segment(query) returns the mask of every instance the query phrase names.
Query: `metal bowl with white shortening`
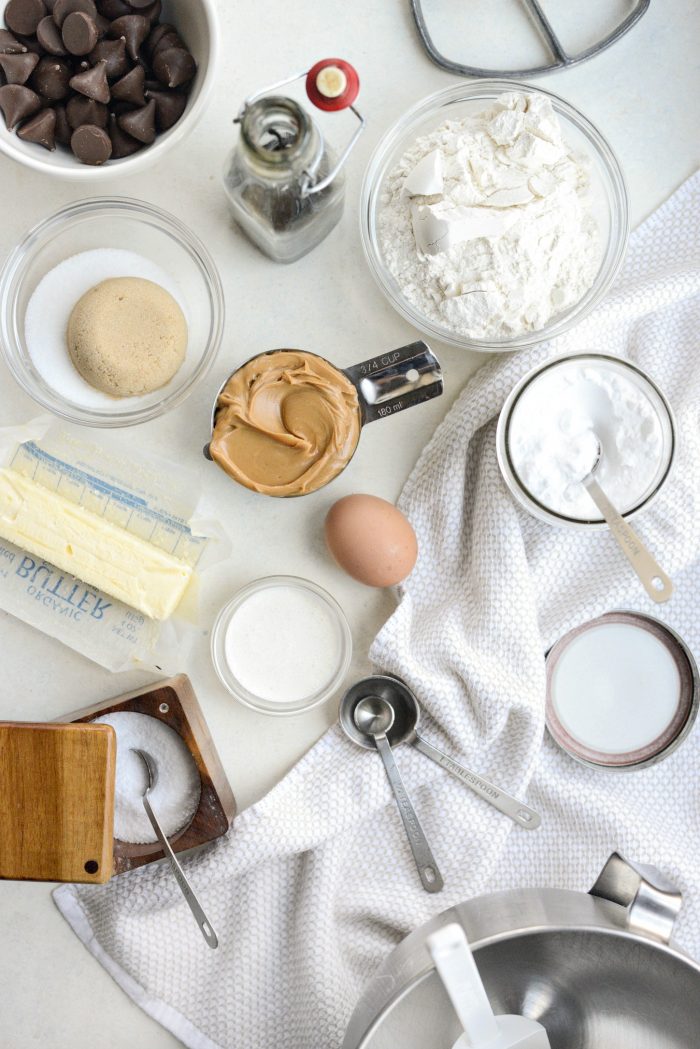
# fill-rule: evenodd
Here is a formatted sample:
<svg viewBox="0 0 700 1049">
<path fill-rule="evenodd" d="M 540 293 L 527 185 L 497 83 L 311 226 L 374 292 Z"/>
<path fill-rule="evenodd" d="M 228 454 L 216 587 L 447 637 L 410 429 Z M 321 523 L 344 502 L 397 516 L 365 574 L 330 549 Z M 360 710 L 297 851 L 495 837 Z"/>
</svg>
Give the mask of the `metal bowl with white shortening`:
<svg viewBox="0 0 700 1049">
<path fill-rule="evenodd" d="M 364 993 L 352 1016 L 341 1049 L 451 1049 L 462 1031 L 426 946 L 426 939 L 435 929 L 456 921 L 464 927 L 495 1013 L 520 1013 L 544 1024 L 552 1049 L 697 1049 L 700 1037 L 700 966 L 670 941 L 681 902 L 680 892 L 655 868 L 630 863 L 614 852 L 589 893 L 552 889 L 528 889 L 496 893 L 470 900 L 446 911 L 410 934 L 389 956 Z"/>
</svg>

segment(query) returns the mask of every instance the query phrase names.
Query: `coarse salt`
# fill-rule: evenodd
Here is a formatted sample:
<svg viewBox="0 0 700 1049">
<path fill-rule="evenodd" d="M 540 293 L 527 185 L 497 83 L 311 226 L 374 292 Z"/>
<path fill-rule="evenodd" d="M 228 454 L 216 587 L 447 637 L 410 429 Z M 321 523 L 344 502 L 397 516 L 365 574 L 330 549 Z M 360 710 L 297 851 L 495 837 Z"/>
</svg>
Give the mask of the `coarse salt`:
<svg viewBox="0 0 700 1049">
<path fill-rule="evenodd" d="M 117 741 L 114 836 L 121 841 L 132 843 L 150 843 L 158 840 L 143 806 L 143 795 L 148 785 L 148 775 L 143 759 L 131 749 L 138 748 L 151 755 L 157 770 L 156 782 L 149 795 L 153 810 L 165 834 L 169 838 L 185 827 L 190 822 L 198 807 L 201 790 L 201 779 L 194 759 L 180 736 L 169 725 L 154 717 L 132 711 L 118 711 L 96 718 L 95 723 L 112 725 L 116 733 Z"/>
</svg>

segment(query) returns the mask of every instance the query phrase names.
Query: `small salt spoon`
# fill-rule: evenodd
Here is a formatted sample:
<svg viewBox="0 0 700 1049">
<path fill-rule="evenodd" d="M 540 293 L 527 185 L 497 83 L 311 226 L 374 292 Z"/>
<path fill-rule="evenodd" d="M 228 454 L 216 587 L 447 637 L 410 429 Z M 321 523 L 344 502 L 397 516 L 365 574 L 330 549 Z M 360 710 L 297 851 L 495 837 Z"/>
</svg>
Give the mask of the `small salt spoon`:
<svg viewBox="0 0 700 1049">
<path fill-rule="evenodd" d="M 205 940 L 212 949 L 218 948 L 219 943 L 218 938 L 197 898 L 195 893 L 175 855 L 150 804 L 149 793 L 156 783 L 158 774 L 156 763 L 149 753 L 138 748 L 131 748 L 142 760 L 147 770 L 148 784 L 142 798 L 146 813 L 160 844 L 169 860 L 177 882 L 189 907 L 195 918 Z"/>
</svg>

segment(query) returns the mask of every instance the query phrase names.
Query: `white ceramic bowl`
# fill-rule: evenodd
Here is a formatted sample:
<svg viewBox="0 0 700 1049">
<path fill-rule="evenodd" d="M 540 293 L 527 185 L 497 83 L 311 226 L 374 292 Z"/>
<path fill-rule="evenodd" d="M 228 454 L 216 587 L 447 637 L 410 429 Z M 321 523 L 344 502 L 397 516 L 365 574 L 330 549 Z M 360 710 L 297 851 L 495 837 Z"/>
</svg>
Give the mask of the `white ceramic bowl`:
<svg viewBox="0 0 700 1049">
<path fill-rule="evenodd" d="M 161 158 L 195 126 L 202 113 L 214 83 L 219 47 L 220 32 L 214 0 L 164 0 L 161 21 L 174 24 L 197 63 L 197 72 L 191 86 L 185 111 L 174 126 L 156 138 L 152 144 L 129 157 L 109 161 L 100 167 L 82 164 L 67 148 L 59 146 L 52 152 L 37 144 L 22 141 L 14 132 L 9 132 L 0 114 L 0 151 L 20 163 L 51 176 L 76 181 L 93 181 L 134 173 L 142 170 Z M 4 28 L 4 20 L 0 14 L 0 26 Z"/>
</svg>

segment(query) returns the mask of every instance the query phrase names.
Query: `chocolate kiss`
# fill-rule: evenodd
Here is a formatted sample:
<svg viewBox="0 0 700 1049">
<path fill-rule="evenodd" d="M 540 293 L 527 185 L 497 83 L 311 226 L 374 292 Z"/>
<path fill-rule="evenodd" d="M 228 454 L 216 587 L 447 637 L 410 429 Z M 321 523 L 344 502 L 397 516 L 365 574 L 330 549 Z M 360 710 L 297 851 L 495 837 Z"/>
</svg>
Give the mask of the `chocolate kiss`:
<svg viewBox="0 0 700 1049">
<path fill-rule="evenodd" d="M 180 118 L 185 109 L 187 102 L 187 95 L 176 91 L 160 90 L 148 90 L 148 97 L 153 99 L 156 104 L 156 120 L 159 132 L 164 132 L 174 125 Z"/>
<path fill-rule="evenodd" d="M 87 14 L 94 21 L 97 11 L 94 0 L 56 0 L 53 6 L 52 12 L 52 16 L 58 27 L 62 28 L 63 23 L 70 13 L 79 12 Z"/>
<path fill-rule="evenodd" d="M 17 132 L 19 138 L 31 142 L 36 143 L 51 151 L 55 149 L 56 114 L 53 109 L 48 108 L 43 110 L 24 124 Z"/>
<path fill-rule="evenodd" d="M 161 51 L 167 48 L 176 48 L 185 49 L 185 45 L 179 35 L 176 31 L 169 31 L 158 39 L 152 46 L 150 52 L 150 58 L 152 63 L 155 59 L 156 55 Z"/>
<path fill-rule="evenodd" d="M 28 48 L 20 42 L 6 29 L 0 29 L 0 53 L 5 54 L 11 54 L 26 53 Z"/>
<path fill-rule="evenodd" d="M 196 66 L 192 54 L 180 48 L 169 48 L 159 52 L 155 57 L 153 63 L 153 70 L 158 79 L 170 88 L 178 87 L 192 79 L 196 71 Z"/>
<path fill-rule="evenodd" d="M 66 49 L 63 43 L 62 36 L 51 15 L 48 15 L 42 19 L 37 28 L 37 39 L 42 48 L 50 55 L 63 56 L 67 54 Z"/>
<path fill-rule="evenodd" d="M 41 107 L 41 100 L 35 92 L 25 86 L 8 84 L 0 87 L 0 109 L 4 115 L 6 124 L 9 130 L 14 130 L 17 124 L 36 113 Z"/>
<path fill-rule="evenodd" d="M 168 23 L 158 23 L 152 27 L 151 31 L 147 39 L 145 49 L 147 54 L 152 56 L 153 49 L 161 38 L 168 34 L 177 32 L 174 26 Z"/>
<path fill-rule="evenodd" d="M 143 107 L 118 117 L 118 122 L 121 129 L 142 143 L 149 144 L 154 141 L 156 132 L 155 128 L 156 102 L 152 99 Z"/>
<path fill-rule="evenodd" d="M 95 125 L 83 125 L 74 131 L 71 140 L 71 148 L 76 157 L 83 163 L 91 165 L 100 165 L 109 159 L 112 153 L 111 141 L 105 130 Z"/>
<path fill-rule="evenodd" d="M 144 106 L 147 102 L 144 94 L 145 72 L 142 66 L 137 65 L 125 76 L 113 84 L 111 89 L 112 99 L 127 102 L 137 106 Z"/>
<path fill-rule="evenodd" d="M 155 0 L 150 6 L 140 9 L 140 14 L 147 19 L 152 26 L 157 22 L 162 12 L 162 5 L 161 0 Z"/>
<path fill-rule="evenodd" d="M 123 37 L 116 40 L 101 39 L 88 57 L 93 66 L 103 59 L 106 63 L 106 73 L 108 78 L 112 79 L 122 77 L 129 71 L 130 65 L 126 52 L 126 43 Z"/>
<path fill-rule="evenodd" d="M 106 74 L 106 63 L 103 59 L 95 66 L 73 76 L 69 82 L 70 87 L 81 94 L 100 103 L 107 103 L 110 98 L 110 91 Z"/>
<path fill-rule="evenodd" d="M 88 124 L 106 128 L 108 119 L 107 106 L 81 95 L 76 94 L 70 98 L 66 106 L 66 117 L 70 128 L 74 130 L 83 125 Z"/>
<path fill-rule="evenodd" d="M 23 54 L 0 54 L 0 67 L 4 74 L 8 84 L 25 84 L 33 71 L 39 60 L 39 55 L 32 53 L 27 53 Z"/>
<path fill-rule="evenodd" d="M 32 87 L 48 102 L 63 100 L 69 93 L 68 85 L 72 74 L 72 67 L 66 60 L 51 56 L 45 56 L 38 62 L 32 77 Z"/>
<path fill-rule="evenodd" d="M 84 12 L 76 11 L 70 13 L 64 21 L 62 28 L 62 39 L 67 49 L 72 55 L 81 57 L 92 52 L 99 38 L 99 32 L 95 20 Z"/>
<path fill-rule="evenodd" d="M 72 129 L 68 121 L 65 106 L 61 104 L 58 104 L 53 108 L 56 116 L 55 133 L 56 141 L 64 145 L 69 145 L 72 133 Z"/>
<path fill-rule="evenodd" d="M 138 59 L 139 48 L 149 34 L 150 24 L 147 19 L 139 15 L 134 14 L 121 17 L 112 22 L 107 33 L 112 38 L 124 37 L 126 44 L 127 52 L 134 62 Z"/>
<path fill-rule="evenodd" d="M 129 156 L 143 148 L 143 144 L 126 133 L 119 126 L 117 117 L 113 114 L 110 114 L 108 131 L 112 145 L 112 159 L 118 159 Z"/>
<path fill-rule="evenodd" d="M 28 36 L 34 35 L 39 22 L 46 14 L 47 10 L 42 0 L 9 0 L 4 9 L 4 20 L 7 27 L 12 33 Z"/>
<path fill-rule="evenodd" d="M 100 15 L 107 19 L 110 22 L 120 17 L 133 13 L 132 7 L 123 0 L 97 0 L 97 9 Z"/>
</svg>

